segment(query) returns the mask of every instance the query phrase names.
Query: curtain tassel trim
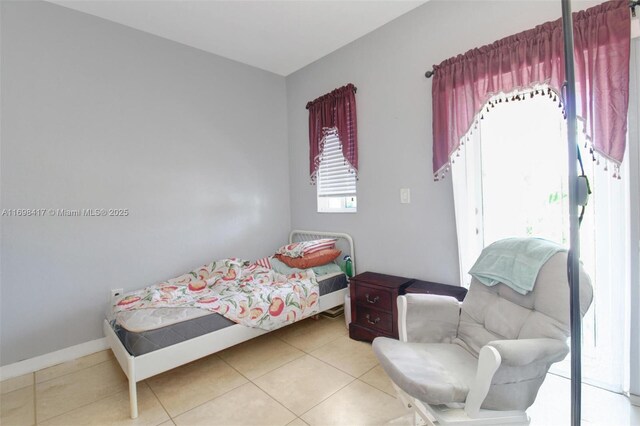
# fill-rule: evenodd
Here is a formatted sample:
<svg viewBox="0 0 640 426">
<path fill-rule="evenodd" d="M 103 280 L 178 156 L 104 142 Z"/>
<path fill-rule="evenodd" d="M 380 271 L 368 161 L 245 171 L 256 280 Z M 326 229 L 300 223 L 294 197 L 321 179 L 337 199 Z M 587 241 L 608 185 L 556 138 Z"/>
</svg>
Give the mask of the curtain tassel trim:
<svg viewBox="0 0 640 426">
<path fill-rule="evenodd" d="M 455 151 L 455 157 L 460 157 L 460 151 L 465 145 L 465 141 L 468 143 L 475 129 L 476 131 L 480 120 L 484 120 L 484 114 L 489 112 L 499 104 L 525 100 L 532 99 L 536 96 L 544 96 L 553 102 L 558 103 L 558 107 L 561 111 L 564 120 L 567 119 L 566 111 L 561 96 L 553 89 L 547 86 L 543 88 L 532 88 L 518 89 L 517 92 L 512 92 L 508 94 L 499 94 L 492 97 L 485 105 L 475 117 L 471 125 L 465 134 L 460 140 L 458 148 Z M 595 151 L 591 140 L 583 129 L 583 133 L 586 139 L 584 147 L 589 146 L 589 152 L 595 165 L 600 167 L 600 159 L 603 158 L 604 164 L 604 171 L 609 171 L 609 163 L 611 163 L 613 170 L 612 177 L 619 180 L 621 179 L 620 168 L 620 164 L 616 161 L 605 156 Z M 445 179 L 455 161 L 454 157 L 452 154 L 449 160 L 441 169 L 434 173 L 433 178 L 435 182 Z"/>
</svg>

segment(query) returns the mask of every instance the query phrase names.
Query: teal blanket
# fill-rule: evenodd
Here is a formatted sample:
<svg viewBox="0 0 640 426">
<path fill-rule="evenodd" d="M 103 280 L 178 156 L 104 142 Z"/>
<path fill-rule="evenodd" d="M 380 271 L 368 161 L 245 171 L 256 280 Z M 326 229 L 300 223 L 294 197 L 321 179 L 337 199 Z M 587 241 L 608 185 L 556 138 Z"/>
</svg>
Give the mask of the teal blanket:
<svg viewBox="0 0 640 426">
<path fill-rule="evenodd" d="M 474 277 L 487 286 L 492 286 L 498 283 L 503 283 L 519 293 L 525 295 L 533 289 L 539 271 L 549 258 L 560 251 L 566 251 L 566 249 L 556 243 L 541 238 L 507 238 L 493 243 L 485 248 L 469 272 Z"/>
</svg>

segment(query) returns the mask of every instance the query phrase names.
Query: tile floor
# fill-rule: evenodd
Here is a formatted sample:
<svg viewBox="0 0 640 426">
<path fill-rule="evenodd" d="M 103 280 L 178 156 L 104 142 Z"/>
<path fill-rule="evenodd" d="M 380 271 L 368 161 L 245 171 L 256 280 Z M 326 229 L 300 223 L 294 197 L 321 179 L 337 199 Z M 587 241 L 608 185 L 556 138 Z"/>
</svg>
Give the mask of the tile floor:
<svg viewBox="0 0 640 426">
<path fill-rule="evenodd" d="M 134 420 L 129 419 L 127 381 L 109 350 L 0 383 L 0 423 L 5 426 L 20 425 L 159 425 L 164 426 L 181 425 L 408 425 L 412 423 L 411 412 L 404 409 L 396 398 L 389 381 L 373 355 L 369 344 L 349 340 L 343 318 L 331 319 L 322 317 L 303 321 L 139 383 L 138 390 L 140 417 Z M 620 425 L 640 424 L 640 408 L 631 406 L 625 397 L 585 385 L 583 392 L 583 424 Z M 533 425 L 569 425 L 569 381 L 549 374 L 535 404 L 529 410 Z"/>
</svg>

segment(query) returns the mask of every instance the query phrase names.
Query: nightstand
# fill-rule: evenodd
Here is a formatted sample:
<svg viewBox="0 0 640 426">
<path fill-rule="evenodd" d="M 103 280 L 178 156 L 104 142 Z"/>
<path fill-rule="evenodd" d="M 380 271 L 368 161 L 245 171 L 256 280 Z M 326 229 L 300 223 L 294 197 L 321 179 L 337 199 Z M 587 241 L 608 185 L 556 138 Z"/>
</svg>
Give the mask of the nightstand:
<svg viewBox="0 0 640 426">
<path fill-rule="evenodd" d="M 355 276 L 350 279 L 351 314 L 351 323 L 349 327 L 349 335 L 352 339 L 371 342 L 375 337 L 382 336 L 398 338 L 398 330 L 397 297 L 404 293 L 405 288 L 415 281 L 413 279 L 370 272 L 366 272 Z"/>
</svg>

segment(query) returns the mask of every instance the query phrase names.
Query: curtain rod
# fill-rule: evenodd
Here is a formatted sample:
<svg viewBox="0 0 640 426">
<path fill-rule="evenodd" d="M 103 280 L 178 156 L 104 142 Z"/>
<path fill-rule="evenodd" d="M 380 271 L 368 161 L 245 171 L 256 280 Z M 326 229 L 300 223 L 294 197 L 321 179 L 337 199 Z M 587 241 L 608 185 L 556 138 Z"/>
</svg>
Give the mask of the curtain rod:
<svg viewBox="0 0 640 426">
<path fill-rule="evenodd" d="M 635 8 L 640 6 L 640 0 L 630 0 L 629 2 L 629 6 L 631 10 L 631 14 L 634 19 L 636 16 L 636 12 Z M 432 68 L 431 70 L 427 70 L 425 73 L 425 77 L 427 78 L 431 78 L 434 74 L 434 72 Z"/>
<path fill-rule="evenodd" d="M 313 101 L 308 102 L 306 108 L 308 110 L 311 104 L 316 101 L 328 95 L 333 92 L 331 92 L 318 98 Z M 353 88 L 354 95 L 356 92 L 357 94 L 357 88 L 356 86 L 352 84 Z M 344 87 L 346 87 L 345 85 Z M 336 88 L 335 90 L 337 90 Z"/>
</svg>

